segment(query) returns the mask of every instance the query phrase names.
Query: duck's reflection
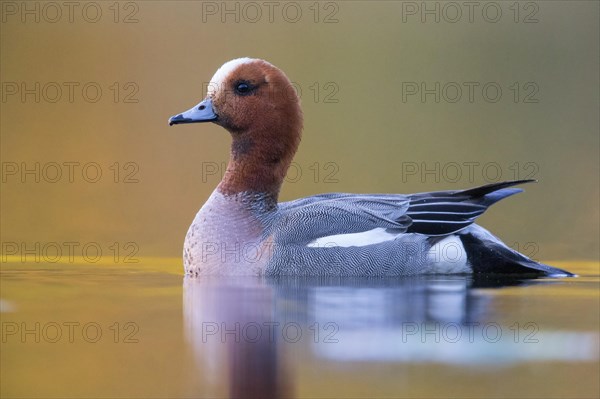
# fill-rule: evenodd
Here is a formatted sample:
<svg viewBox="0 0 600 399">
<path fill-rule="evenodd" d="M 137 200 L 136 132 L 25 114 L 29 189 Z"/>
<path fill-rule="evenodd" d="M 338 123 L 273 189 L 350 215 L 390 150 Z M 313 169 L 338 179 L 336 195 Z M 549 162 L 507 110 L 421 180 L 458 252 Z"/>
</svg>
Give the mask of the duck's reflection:
<svg viewBox="0 0 600 399">
<path fill-rule="evenodd" d="M 486 278 L 421 276 L 401 279 L 360 278 L 186 278 L 184 282 L 184 318 L 189 341 L 205 376 L 217 387 L 226 383 L 229 397 L 294 397 L 293 366 L 318 359 L 336 362 L 355 361 L 431 362 L 469 365 L 494 364 L 511 361 L 575 358 L 585 358 L 587 353 L 597 347 L 598 336 L 564 338 L 561 334 L 545 335 L 546 345 L 526 345 L 540 342 L 536 324 L 514 326 L 494 319 L 493 294 L 477 289 L 537 283 L 542 281 Z M 578 343 L 565 346 L 573 339 Z"/>
<path fill-rule="evenodd" d="M 218 385 L 227 384 L 227 396 L 237 398 L 272 398 L 292 396 L 280 347 L 278 335 L 274 333 L 276 320 L 275 308 L 275 292 L 270 285 L 259 279 L 235 278 L 229 277 L 224 279 L 212 278 L 208 279 L 184 278 L 184 318 L 188 340 L 192 344 L 197 360 L 213 390 L 209 396 L 217 396 L 223 392 Z"/>
</svg>

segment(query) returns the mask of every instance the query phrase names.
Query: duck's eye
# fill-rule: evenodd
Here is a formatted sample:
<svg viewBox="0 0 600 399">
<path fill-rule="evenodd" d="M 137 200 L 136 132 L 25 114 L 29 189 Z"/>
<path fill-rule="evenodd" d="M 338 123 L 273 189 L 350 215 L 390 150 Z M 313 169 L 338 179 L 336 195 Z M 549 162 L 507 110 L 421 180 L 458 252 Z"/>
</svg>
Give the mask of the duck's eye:
<svg viewBox="0 0 600 399">
<path fill-rule="evenodd" d="M 242 95 L 250 93 L 250 92 L 252 89 L 251 85 L 245 82 L 239 82 L 235 87 L 235 89 L 237 93 Z"/>
</svg>

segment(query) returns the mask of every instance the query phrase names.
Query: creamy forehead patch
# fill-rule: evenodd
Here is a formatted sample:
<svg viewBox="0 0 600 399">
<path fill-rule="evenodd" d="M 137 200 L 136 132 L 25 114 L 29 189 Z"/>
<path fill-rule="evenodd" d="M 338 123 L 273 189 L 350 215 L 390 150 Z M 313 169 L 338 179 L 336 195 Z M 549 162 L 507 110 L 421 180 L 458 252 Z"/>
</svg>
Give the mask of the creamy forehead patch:
<svg viewBox="0 0 600 399">
<path fill-rule="evenodd" d="M 256 60 L 245 56 L 244 58 L 240 58 L 229 61 L 224 64 L 219 68 L 211 79 L 208 86 L 207 95 L 210 96 L 220 89 L 228 75 L 241 65 L 250 63 Z"/>
</svg>

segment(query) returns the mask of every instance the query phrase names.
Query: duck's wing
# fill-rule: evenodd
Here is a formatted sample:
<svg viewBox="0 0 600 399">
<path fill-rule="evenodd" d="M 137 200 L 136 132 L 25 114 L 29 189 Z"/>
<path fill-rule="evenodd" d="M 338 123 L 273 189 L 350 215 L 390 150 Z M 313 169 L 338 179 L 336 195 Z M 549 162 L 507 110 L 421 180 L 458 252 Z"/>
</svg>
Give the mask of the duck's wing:
<svg viewBox="0 0 600 399">
<path fill-rule="evenodd" d="M 341 193 L 323 194 L 283 203 L 279 205 L 280 217 L 273 230 L 276 234 L 276 240 L 289 243 L 306 244 L 335 237 L 332 242 L 339 241 L 341 236 L 374 231 L 378 237 L 354 236 L 345 238 L 378 241 L 382 234 L 393 235 L 404 233 L 417 233 L 429 236 L 439 236 L 454 233 L 467 227 L 492 204 L 523 190 L 507 187 L 532 181 L 530 180 L 496 183 L 461 191 L 445 191 L 403 195 L 377 194 L 368 195 Z"/>
<path fill-rule="evenodd" d="M 489 206 L 509 196 L 522 192 L 522 189 L 508 187 L 535 181 L 533 180 L 517 180 L 497 183 L 493 183 L 478 187 L 459 191 L 446 191 L 423 193 L 409 195 L 409 207 L 406 214 L 413 220 L 407 231 L 434 236 L 445 235 L 457 232 L 472 224 L 476 218 L 485 212 Z"/>
<path fill-rule="evenodd" d="M 385 229 L 395 233 L 405 232 L 411 223 L 411 219 L 406 215 L 409 205 L 408 197 L 401 195 L 368 195 L 338 193 L 324 194 L 279 204 L 280 217 L 273 230 L 278 241 L 301 244 L 307 244 L 317 239 L 332 236 L 366 232 L 375 229 Z"/>
</svg>

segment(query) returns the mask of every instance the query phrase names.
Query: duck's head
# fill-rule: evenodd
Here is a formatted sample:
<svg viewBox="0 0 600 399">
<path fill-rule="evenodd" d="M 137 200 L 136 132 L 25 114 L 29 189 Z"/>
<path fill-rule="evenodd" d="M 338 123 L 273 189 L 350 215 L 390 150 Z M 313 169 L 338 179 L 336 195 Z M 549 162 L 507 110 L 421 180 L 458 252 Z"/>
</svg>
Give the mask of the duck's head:
<svg viewBox="0 0 600 399">
<path fill-rule="evenodd" d="M 299 99 L 291 82 L 281 70 L 264 60 L 247 58 L 241 58 L 227 62 L 219 68 L 210 81 L 206 96 L 200 103 L 187 111 L 169 118 L 169 125 L 208 122 L 216 123 L 229 131 L 233 139 L 229 166 L 219 187 L 220 191 L 230 194 L 244 191 L 267 192 L 276 196 L 300 141 L 302 128 L 302 115 Z"/>
</svg>

